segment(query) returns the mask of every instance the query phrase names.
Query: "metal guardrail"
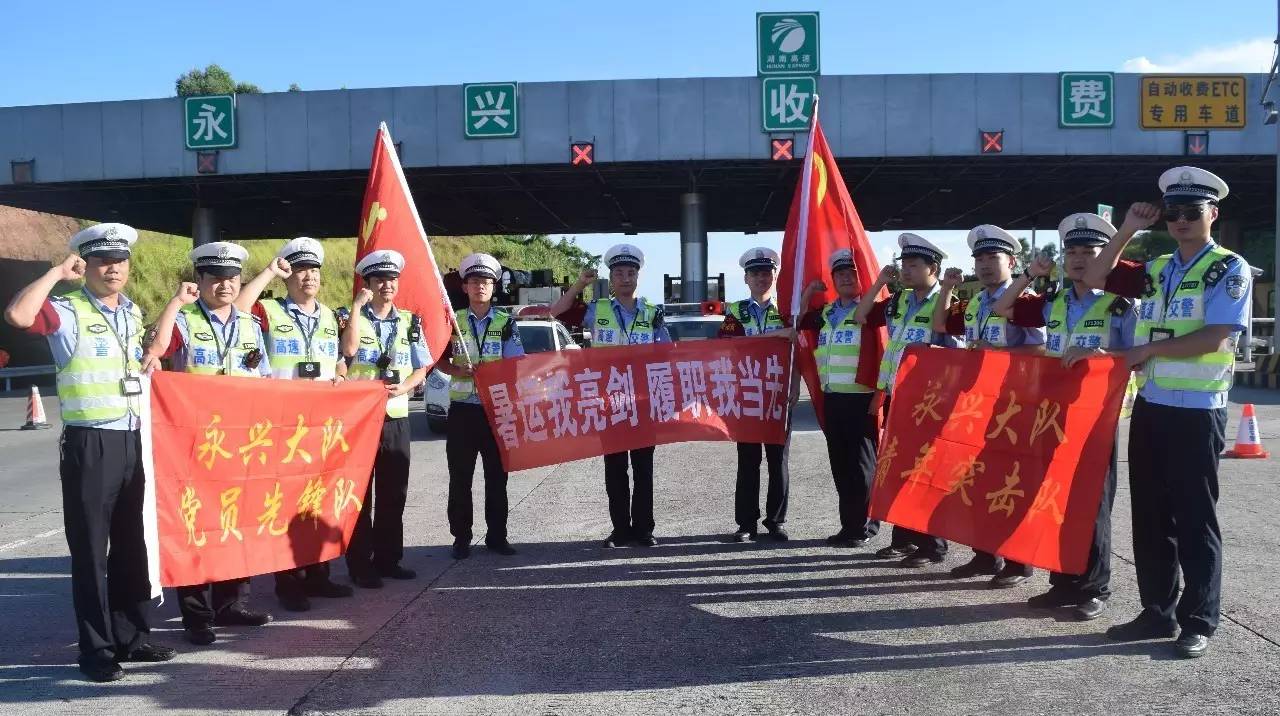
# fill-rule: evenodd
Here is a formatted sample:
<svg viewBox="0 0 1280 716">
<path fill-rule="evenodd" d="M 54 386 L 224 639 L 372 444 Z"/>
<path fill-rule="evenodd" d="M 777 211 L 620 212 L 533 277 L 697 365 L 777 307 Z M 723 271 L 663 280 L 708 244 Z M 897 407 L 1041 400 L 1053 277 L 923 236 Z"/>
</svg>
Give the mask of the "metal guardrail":
<svg viewBox="0 0 1280 716">
<path fill-rule="evenodd" d="M 11 379 L 17 377 L 26 377 L 42 375 L 52 375 L 56 373 L 56 366 L 51 365 L 29 366 L 0 368 L 0 378 L 4 378 L 6 392 L 12 390 Z"/>
</svg>

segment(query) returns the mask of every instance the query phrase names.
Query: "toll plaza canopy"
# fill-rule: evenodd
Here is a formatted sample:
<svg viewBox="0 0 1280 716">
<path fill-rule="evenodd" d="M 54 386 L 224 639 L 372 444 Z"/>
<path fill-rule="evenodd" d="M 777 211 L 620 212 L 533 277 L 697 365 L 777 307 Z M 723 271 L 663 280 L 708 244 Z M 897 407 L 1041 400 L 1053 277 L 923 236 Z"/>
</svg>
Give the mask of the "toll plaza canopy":
<svg viewBox="0 0 1280 716">
<path fill-rule="evenodd" d="M 388 123 L 426 227 L 432 234 L 675 231 L 681 228 L 681 195 L 701 194 L 709 231 L 762 231 L 782 228 L 803 154 L 813 87 L 737 77 L 436 86 L 300 92 L 0 108 L 1 204 L 187 235 L 197 208 L 216 213 L 217 232 L 226 239 L 296 235 L 353 236 L 378 122 Z M 1053 227 L 1066 213 L 1157 198 L 1156 177 L 1168 166 L 1192 162 L 1220 175 L 1232 185 L 1223 213 L 1244 229 L 1274 224 L 1276 128 L 1264 125 L 1260 98 L 1265 75 L 1165 77 L 1103 72 L 1105 83 L 1082 85 L 1068 73 L 1027 74 L 833 75 L 815 78 L 822 123 L 863 220 L 870 230 L 968 228 L 983 222 L 1014 228 Z"/>
</svg>

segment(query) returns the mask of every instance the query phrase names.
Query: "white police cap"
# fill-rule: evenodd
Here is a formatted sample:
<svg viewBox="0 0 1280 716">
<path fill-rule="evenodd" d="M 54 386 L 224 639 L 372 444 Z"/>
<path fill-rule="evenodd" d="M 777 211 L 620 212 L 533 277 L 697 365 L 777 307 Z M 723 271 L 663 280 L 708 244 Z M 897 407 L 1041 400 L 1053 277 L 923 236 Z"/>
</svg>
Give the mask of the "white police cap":
<svg viewBox="0 0 1280 716">
<path fill-rule="evenodd" d="M 103 223 L 86 228 L 73 235 L 70 240 L 70 249 L 77 252 L 83 259 L 92 256 L 108 259 L 128 259 L 131 255 L 131 247 L 138 239 L 137 231 L 133 227 L 119 223 Z"/>
<path fill-rule="evenodd" d="M 948 255 L 931 242 L 921 236 L 904 231 L 898 238 L 901 258 L 918 257 L 939 264 Z"/>
<path fill-rule="evenodd" d="M 230 242 L 219 241 L 202 245 L 195 248 L 190 252 L 189 257 L 192 262 L 197 273 L 203 273 L 221 277 L 228 277 L 240 275 L 243 268 L 243 262 L 247 256 L 247 250 L 241 246 Z"/>
<path fill-rule="evenodd" d="M 403 255 L 394 250 L 384 249 L 371 252 L 357 263 L 356 270 L 363 278 L 378 277 L 397 278 L 403 270 L 405 263 Z"/>
<path fill-rule="evenodd" d="M 780 262 L 779 255 L 772 249 L 765 247 L 758 247 L 747 250 L 740 258 L 739 265 L 745 270 L 765 268 L 777 270 Z"/>
<path fill-rule="evenodd" d="M 1021 249 L 1021 242 L 1001 227 L 989 224 L 983 224 L 972 229 L 967 236 L 967 242 L 973 256 L 986 251 L 1002 251 L 1016 256 Z"/>
<path fill-rule="evenodd" d="M 1058 227 L 1058 231 L 1064 246 L 1104 246 L 1110 241 L 1117 231 L 1115 227 L 1100 216 L 1092 213 L 1076 213 L 1063 218 Z"/>
<path fill-rule="evenodd" d="M 322 267 L 324 260 L 324 250 L 320 241 L 309 237 L 298 237 L 286 243 L 277 253 L 277 257 L 285 259 L 292 267 L 299 268 Z"/>
<path fill-rule="evenodd" d="M 1165 171 L 1159 178 L 1158 185 L 1164 196 L 1164 202 L 1172 204 L 1201 203 L 1206 201 L 1216 203 L 1227 196 L 1229 191 L 1228 185 L 1220 178 L 1211 172 L 1191 166 L 1178 166 Z"/>
<path fill-rule="evenodd" d="M 497 259 L 486 253 L 473 253 L 462 259 L 459 269 L 459 274 L 464 280 L 472 276 L 480 276 L 497 280 L 502 267 Z"/>
<path fill-rule="evenodd" d="M 623 243 L 612 246 L 605 254 L 604 259 L 606 267 L 610 269 L 619 265 L 632 265 L 638 269 L 643 268 L 644 262 L 643 252 L 635 246 Z"/>
<path fill-rule="evenodd" d="M 847 248 L 843 248 L 833 252 L 829 260 L 830 268 L 832 272 L 843 269 L 854 268 L 854 258 L 852 250 Z"/>
</svg>

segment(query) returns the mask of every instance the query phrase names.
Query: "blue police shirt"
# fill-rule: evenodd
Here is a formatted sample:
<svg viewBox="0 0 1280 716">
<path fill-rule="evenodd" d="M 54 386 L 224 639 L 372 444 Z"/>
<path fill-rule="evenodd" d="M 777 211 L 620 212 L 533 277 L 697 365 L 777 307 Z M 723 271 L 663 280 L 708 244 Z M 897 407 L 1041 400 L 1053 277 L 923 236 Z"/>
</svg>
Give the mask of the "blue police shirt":
<svg viewBox="0 0 1280 716">
<path fill-rule="evenodd" d="M 237 318 L 241 313 L 234 305 L 229 308 L 228 320 L 224 323 L 220 317 L 210 309 L 202 299 L 198 299 L 197 303 L 208 317 L 214 331 L 220 333 L 221 346 L 231 346 L 237 342 L 240 322 Z M 172 367 L 174 371 L 184 372 L 190 359 L 189 352 L 191 343 L 190 332 L 185 313 L 179 312 L 175 320 L 175 326 L 182 339 L 182 346 L 172 355 Z M 258 320 L 251 320 L 258 346 L 263 347 L 262 356 L 258 366 L 258 373 L 265 377 L 270 377 L 272 373 L 268 355 L 265 350 L 265 340 Z"/>
<path fill-rule="evenodd" d="M 636 310 L 628 310 L 615 298 L 611 298 L 610 301 L 619 322 L 624 326 L 630 326 L 634 321 L 641 302 L 648 303 L 642 297 L 636 300 Z M 588 305 L 583 321 L 583 326 L 590 328 L 595 325 L 595 308 L 596 304 L 594 301 Z M 665 324 L 654 332 L 654 343 L 668 343 L 672 341 Z"/>
<path fill-rule="evenodd" d="M 50 296 L 48 300 L 58 317 L 59 323 L 57 330 L 46 336 L 48 341 L 55 366 L 60 370 L 69 362 L 77 347 L 78 323 L 75 312 L 68 300 L 59 296 Z M 135 304 L 123 294 L 119 295 L 117 308 L 111 309 L 89 291 L 82 289 L 83 293 L 100 311 L 117 336 L 127 341 L 131 336 L 138 336 L 145 329 L 131 318 L 130 310 Z M 129 410 L 126 415 L 113 421 L 93 426 L 100 429 L 119 430 L 135 430 L 140 428 L 140 417 Z M 134 358 L 141 361 L 141 351 L 136 351 Z"/>
<path fill-rule="evenodd" d="M 1027 328 L 1015 325 L 1011 322 L 1006 322 L 1007 338 L 1006 347 L 1014 347 L 1045 344 L 1046 332 L 1044 328 Z M 1002 284 L 991 294 L 988 289 L 981 290 L 975 297 L 978 302 L 977 323 L 980 328 L 985 326 L 992 312 L 992 308 L 1013 281 L 1009 280 Z"/>
<path fill-rule="evenodd" d="M 1241 256 L 1229 266 L 1226 274 L 1214 286 L 1206 288 L 1204 296 L 1204 325 L 1231 325 L 1233 338 L 1244 330 L 1249 319 L 1252 296 L 1252 274 L 1246 261 Z M 1227 391 L 1212 393 L 1197 391 L 1170 390 L 1157 386 L 1154 381 L 1147 380 L 1138 393 L 1149 402 L 1166 406 L 1205 409 L 1225 408 L 1227 403 Z M 1181 283 L 1185 276 L 1207 252 L 1217 245 L 1210 240 L 1207 245 L 1189 261 L 1183 262 L 1180 252 L 1174 251 L 1171 259 L 1158 279 L 1166 296 Z M 1233 297 L 1227 290 L 1233 283 L 1240 297 Z M 1146 266 L 1149 273 L 1153 262 L 1148 262 Z"/>
<path fill-rule="evenodd" d="M 525 354 L 515 322 L 513 317 L 510 322 L 511 330 L 511 336 L 503 342 L 501 355 L 504 359 L 520 357 Z M 477 341 L 481 341 L 496 311 L 492 308 L 482 317 L 478 317 L 468 309 L 467 318 L 472 335 L 476 337 Z M 477 393 L 473 391 L 471 395 L 465 399 L 453 401 L 472 404 L 481 404 Z"/>
</svg>

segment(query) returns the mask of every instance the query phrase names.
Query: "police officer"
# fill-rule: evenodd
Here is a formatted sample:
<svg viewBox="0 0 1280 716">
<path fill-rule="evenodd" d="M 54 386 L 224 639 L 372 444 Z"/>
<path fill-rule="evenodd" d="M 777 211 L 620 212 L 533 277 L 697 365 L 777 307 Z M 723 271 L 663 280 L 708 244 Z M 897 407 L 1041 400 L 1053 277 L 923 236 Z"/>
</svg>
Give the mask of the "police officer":
<svg viewBox="0 0 1280 716">
<path fill-rule="evenodd" d="M 151 355 L 171 357 L 173 370 L 195 374 L 251 377 L 271 375 L 271 365 L 264 351 L 264 341 L 260 325 L 250 314 L 239 310 L 234 304 L 240 293 L 242 265 L 247 253 L 243 247 L 229 242 L 213 242 L 195 248 L 190 254 L 198 284 L 183 283 L 163 311 L 155 326 L 155 338 L 148 351 Z M 217 640 L 212 626 L 263 626 L 272 620 L 271 614 L 249 609 L 250 583 L 249 577 L 201 585 L 179 587 L 177 591 L 186 637 L 192 644 L 207 645 Z"/>
<path fill-rule="evenodd" d="M 341 351 L 350 362 L 349 380 L 380 380 L 387 390 L 387 407 L 372 476 L 345 558 L 353 583 L 364 588 L 381 588 L 383 577 L 404 580 L 415 578 L 417 573 L 400 565 L 403 554 L 403 513 L 407 499 L 410 459 L 409 395 L 424 381 L 431 364 L 418 318 L 406 310 L 396 309 L 394 302 L 405 261 L 401 253 L 391 250 L 374 250 L 355 265 L 365 284 L 352 305 L 351 318 L 342 334 Z"/>
<path fill-rule="evenodd" d="M 1022 276 L 1016 278 L 992 309 L 1015 325 L 1031 328 L 1048 327 L 1045 345 L 1046 355 L 1062 358 L 1064 365 L 1069 367 L 1090 356 L 1120 355 L 1131 346 L 1136 319 L 1135 301 L 1088 287 L 1083 280 L 1086 267 L 1116 233 L 1116 228 L 1097 214 L 1077 213 L 1064 218 L 1058 229 L 1064 248 L 1064 270 L 1068 285 L 1041 295 L 1022 293 L 1035 278 L 1052 274 L 1053 261 L 1042 255 L 1037 257 Z M 1116 484 L 1117 448 L 1113 445 L 1085 570 L 1080 576 L 1051 572 L 1048 592 L 1028 598 L 1028 606 L 1041 609 L 1071 607 L 1077 620 L 1094 620 L 1105 612 L 1110 594 L 1111 516 Z"/>
<path fill-rule="evenodd" d="M 1226 404 L 1234 368 L 1236 339 L 1249 319 L 1252 274 L 1244 258 L 1214 243 L 1209 230 L 1219 215 L 1218 202 L 1229 194 L 1226 182 L 1206 170 L 1185 166 L 1172 168 L 1159 177 L 1164 211 L 1142 202 L 1132 205 L 1118 234 L 1091 264 L 1085 275 L 1088 285 L 1131 298 L 1143 298 L 1132 347 L 1126 353 L 1126 362 L 1141 374 L 1130 427 L 1129 460 L 1135 563 L 1143 612 L 1131 622 L 1108 629 L 1108 637 L 1123 641 L 1169 637 L 1180 627 L 1174 651 L 1184 658 L 1202 657 L 1218 624 L 1221 604 L 1222 540 L 1215 507 L 1218 495 L 1218 457 L 1225 444 Z M 1162 217 L 1179 248 L 1144 265 L 1119 259 L 1134 232 L 1148 227 Z"/>
<path fill-rule="evenodd" d="M 671 338 L 665 326 L 661 308 L 636 295 L 639 273 L 645 263 L 641 250 L 631 244 L 619 244 L 609 248 L 604 257 L 609 276 L 612 298 L 598 298 L 587 306 L 582 325 L 590 329 L 591 347 L 605 347 L 670 342 Z M 613 529 L 603 545 L 609 549 L 631 542 L 647 547 L 655 545 L 653 509 L 653 459 L 655 448 L 649 447 L 604 455 L 605 480 Z M 583 271 L 576 283 L 550 307 L 553 317 L 565 313 L 597 274 L 592 268 Z M 628 461 L 634 474 L 634 495 L 629 495 Z"/>
<path fill-rule="evenodd" d="M 1009 350 L 1026 349 L 1039 353 L 1044 342 L 1044 329 L 1039 327 L 1027 328 L 1010 324 L 1008 319 L 993 310 L 995 304 L 1009 289 L 1016 257 L 1023 247 L 1018 239 L 998 226 L 983 224 L 969 231 L 967 241 L 975 262 L 975 270 L 982 289 L 973 299 L 951 304 L 955 289 L 963 282 L 963 273 L 957 268 L 947 269 L 941 282 L 941 297 L 934 309 L 933 326 L 935 331 L 963 337 L 970 348 Z M 1030 566 L 975 549 L 971 561 L 950 570 L 952 578 L 962 579 L 982 575 L 993 575 L 989 585 L 996 588 L 1012 587 L 1029 579 L 1034 570 Z"/>
<path fill-rule="evenodd" d="M 140 453 L 141 373 L 150 370 L 154 361 L 145 361 L 141 343 L 143 328 L 141 310 L 122 292 L 129 278 L 131 247 L 138 237 L 135 229 L 123 224 L 100 224 L 76 233 L 70 240 L 71 255 L 15 295 L 5 312 L 5 320 L 15 327 L 47 338 L 57 370 L 57 392 L 64 429 L 61 441 L 60 473 L 66 536 L 71 557 L 71 586 L 79 640 L 79 669 L 90 681 L 105 682 L 123 678 L 120 662 L 157 662 L 172 659 L 174 649 L 148 643 L 152 610 L 142 520 L 144 476 Z M 49 295 L 59 281 L 84 280 L 82 287 L 57 297 Z"/>
<path fill-rule="evenodd" d="M 787 442 L 780 444 L 737 443 L 738 466 L 735 493 L 735 517 L 738 527 L 732 538 L 735 542 L 748 542 L 757 538 L 757 522 L 760 518 L 759 496 L 762 450 L 767 461 L 769 479 L 763 524 L 774 541 L 788 541 L 788 534 L 783 526 L 786 520 L 789 490 L 788 455 L 790 434 L 788 429 Z M 781 333 L 789 337 L 795 334 L 788 319 L 780 315 L 773 301 L 779 258 L 776 252 L 766 247 L 756 247 L 745 252 L 738 261 L 744 272 L 744 281 L 750 292 L 750 298 L 732 303 L 719 330 L 719 337 L 753 336 L 768 333 Z"/>
<path fill-rule="evenodd" d="M 830 304 L 801 316 L 797 330 L 819 330 L 815 358 L 823 394 L 824 430 L 833 479 L 837 490 L 840 530 L 826 539 L 828 544 L 840 547 L 861 547 L 879 532 L 879 521 L 869 519 L 870 492 L 876 464 L 878 428 L 875 418 L 875 387 L 857 382 L 863 327 L 855 321 L 855 311 L 859 301 L 859 285 L 852 250 L 840 249 L 832 254 L 830 260 L 831 280 L 838 297 Z M 805 288 L 799 306 L 807 306 L 814 293 L 825 290 L 824 282 L 816 281 Z M 793 401 L 799 397 L 797 383 L 793 389 Z"/>
<path fill-rule="evenodd" d="M 339 353 L 339 320 L 334 311 L 317 300 L 321 285 L 321 270 L 324 260 L 324 249 L 320 241 L 307 237 L 298 237 L 284 244 L 273 261 L 243 287 L 235 305 L 242 311 L 250 311 L 262 327 L 273 377 L 286 380 L 298 379 L 337 383 L 344 380 L 347 368 Z M 331 581 L 328 561 L 275 573 L 275 592 L 282 606 L 288 611 L 306 611 L 311 608 L 310 597 L 343 598 L 353 596 L 352 587 Z M 263 290 L 277 277 L 285 280 L 287 291 L 286 297 L 257 300 Z"/>
<path fill-rule="evenodd" d="M 470 557 L 473 519 L 472 487 L 477 454 L 482 458 L 485 494 L 486 547 L 496 553 L 509 556 L 517 553 L 507 539 L 508 500 L 506 490 L 508 475 L 503 468 L 496 440 L 475 390 L 474 368 L 480 364 L 525 355 L 516 326 L 510 314 L 492 307 L 492 296 L 502 268 L 496 258 L 484 253 L 473 253 L 463 259 L 458 270 L 469 302 L 468 309 L 457 311 L 455 334 L 438 366 L 441 371 L 451 376 L 446 442 L 446 454 L 449 472 L 448 517 L 454 541 L 452 553 L 456 560 Z"/>
<path fill-rule="evenodd" d="M 884 408 L 887 414 L 897 370 L 906 347 L 914 343 L 958 347 L 958 339 L 932 330 L 932 315 L 941 290 L 938 281 L 941 262 L 947 255 L 934 244 L 916 234 L 902 233 L 899 237 L 901 271 L 890 265 L 886 266 L 866 294 L 873 297 L 891 282 L 900 279 L 902 287 L 884 300 L 858 302 L 853 321 L 873 328 L 888 327 L 888 341 L 880 367 L 877 388 L 886 393 Z M 890 546 L 877 551 L 877 557 L 884 559 L 902 558 L 901 566 L 916 568 L 943 561 L 948 548 L 945 540 L 895 525 Z"/>
</svg>

